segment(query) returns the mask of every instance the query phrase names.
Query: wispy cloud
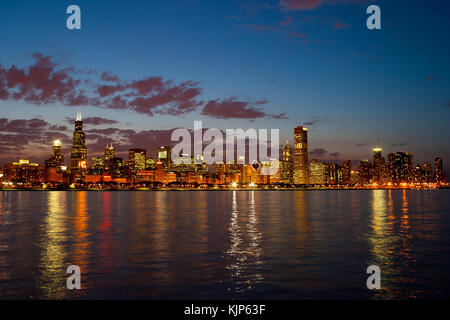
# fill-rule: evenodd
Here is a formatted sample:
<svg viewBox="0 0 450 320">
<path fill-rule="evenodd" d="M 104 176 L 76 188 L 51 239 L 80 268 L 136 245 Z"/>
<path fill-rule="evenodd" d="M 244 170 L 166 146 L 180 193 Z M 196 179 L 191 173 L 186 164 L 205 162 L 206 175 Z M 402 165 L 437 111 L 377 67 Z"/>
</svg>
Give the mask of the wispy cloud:
<svg viewBox="0 0 450 320">
<path fill-rule="evenodd" d="M 217 99 L 208 101 L 202 110 L 201 114 L 215 118 L 222 119 L 248 119 L 265 118 L 284 119 L 286 114 L 269 114 L 267 113 L 257 106 L 262 105 L 268 102 L 265 100 L 255 102 L 245 101 L 238 100 L 236 97 L 231 97 L 227 99 Z"/>
<path fill-rule="evenodd" d="M 174 115 L 184 115 L 195 111 L 203 107 L 202 114 L 214 117 L 222 113 L 213 111 L 215 103 L 228 107 L 229 115 L 222 118 L 241 118 L 245 119 L 272 116 L 259 108 L 255 109 L 251 101 L 236 101 L 234 97 L 223 100 L 217 99 L 205 103 L 200 97 L 203 91 L 198 82 L 191 80 L 180 82 L 158 76 L 148 76 L 134 80 L 124 80 L 108 71 L 81 72 L 73 67 L 63 67 L 50 56 L 45 56 L 39 53 L 33 55 L 35 62 L 31 66 L 20 68 L 14 65 L 8 68 L 0 65 L 0 100 L 16 100 L 38 105 L 57 103 L 67 106 L 82 106 L 87 105 L 101 108 L 127 110 L 150 116 L 157 114 Z M 98 117 L 84 120 L 95 124 L 112 124 L 114 120 Z M 240 104 L 242 109 L 233 109 Z M 261 29 L 257 25 L 253 25 L 255 29 Z"/>
</svg>

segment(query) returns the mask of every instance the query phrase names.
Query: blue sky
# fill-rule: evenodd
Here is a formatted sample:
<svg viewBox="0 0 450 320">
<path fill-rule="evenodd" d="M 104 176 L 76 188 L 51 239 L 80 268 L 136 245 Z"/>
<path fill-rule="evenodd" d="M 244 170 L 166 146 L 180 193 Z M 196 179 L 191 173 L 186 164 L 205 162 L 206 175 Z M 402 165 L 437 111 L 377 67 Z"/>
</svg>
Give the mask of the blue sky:
<svg viewBox="0 0 450 320">
<path fill-rule="evenodd" d="M 70 136 L 71 126 L 65 120 L 81 108 L 85 117 L 103 117 L 117 121 L 113 127 L 138 131 L 183 127 L 192 128 L 194 120 L 203 120 L 204 127 L 233 128 L 280 128 L 282 139 L 292 138 L 294 125 L 309 124 L 310 150 L 317 149 L 318 158 L 331 159 L 329 153 L 340 152 L 339 160 L 369 158 L 371 148 L 378 140 L 387 153 L 403 150 L 413 152 L 417 162 L 431 161 L 440 154 L 445 161 L 450 158 L 448 146 L 450 87 L 450 3 L 446 1 L 420 1 L 296 0 L 252 1 L 177 0 L 170 1 L 1 1 L 0 6 L 0 37 L 2 41 L 0 61 L 4 68 L 26 68 L 34 64 L 33 52 L 52 57 L 59 67 L 72 67 L 79 70 L 78 77 L 89 78 L 89 71 L 108 72 L 127 82 L 156 76 L 173 80 L 174 85 L 190 80 L 202 91 L 195 99 L 205 103 L 184 114 L 173 115 L 166 112 L 146 114 L 129 109 L 106 108 L 101 105 L 67 106 L 58 101 L 39 105 L 12 98 L 0 100 L 1 117 L 9 120 L 39 118 L 53 124 L 67 124 Z M 230 99 L 244 103 L 244 110 L 261 110 L 263 114 L 252 119 L 201 113 L 207 101 L 219 101 L 219 114 L 229 106 L 223 101 Z M 366 29 L 366 8 L 371 3 L 381 7 L 382 30 Z M 66 7 L 76 3 L 81 9 L 82 30 L 66 29 Z M 280 120 L 272 115 L 286 114 Z"/>
</svg>

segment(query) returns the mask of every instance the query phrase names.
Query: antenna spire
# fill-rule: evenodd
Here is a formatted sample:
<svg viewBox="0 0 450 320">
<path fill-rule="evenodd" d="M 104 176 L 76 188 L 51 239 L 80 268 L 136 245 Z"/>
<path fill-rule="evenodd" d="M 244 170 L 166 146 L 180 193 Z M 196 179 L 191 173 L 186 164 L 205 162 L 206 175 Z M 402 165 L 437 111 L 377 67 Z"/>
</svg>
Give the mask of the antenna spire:
<svg viewBox="0 0 450 320">
<path fill-rule="evenodd" d="M 81 111 L 77 111 L 76 121 L 82 121 Z"/>
</svg>

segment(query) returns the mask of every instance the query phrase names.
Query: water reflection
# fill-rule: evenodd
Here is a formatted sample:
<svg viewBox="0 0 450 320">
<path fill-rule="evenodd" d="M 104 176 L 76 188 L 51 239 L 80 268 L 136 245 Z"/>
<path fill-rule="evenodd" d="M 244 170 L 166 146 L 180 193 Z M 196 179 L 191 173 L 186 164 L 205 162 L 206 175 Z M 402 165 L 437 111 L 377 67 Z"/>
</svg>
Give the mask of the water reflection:
<svg viewBox="0 0 450 320">
<path fill-rule="evenodd" d="M 170 242 L 169 229 L 170 224 L 169 219 L 168 198 L 168 193 L 163 191 L 155 191 L 155 202 L 154 207 L 155 211 L 152 236 L 152 243 L 154 244 L 152 254 L 152 259 L 159 262 L 162 268 L 155 270 L 155 277 L 159 282 L 166 283 L 170 283 L 171 281 L 172 274 L 169 267 L 170 255 L 169 240 Z"/>
<path fill-rule="evenodd" d="M 41 247 L 41 254 L 39 284 L 39 288 L 43 290 L 44 299 L 63 299 L 67 291 L 65 283 L 66 279 L 66 267 L 65 262 L 66 252 L 64 246 L 67 235 L 67 227 L 65 218 L 66 210 L 66 193 L 59 191 L 52 191 L 48 193 L 47 202 L 47 214 L 44 222 L 41 227 L 42 239 L 40 243 Z"/>
<path fill-rule="evenodd" d="M 254 191 L 250 192 L 248 220 L 247 219 L 246 230 L 241 228 L 239 220 L 239 211 L 237 199 L 237 192 L 233 190 L 232 197 L 231 216 L 229 228 L 230 240 L 230 247 L 226 252 L 229 262 L 225 268 L 231 271 L 231 287 L 228 288 L 228 291 L 235 292 L 239 294 L 248 292 L 263 280 L 263 276 L 260 272 L 263 262 L 262 257 L 263 251 L 260 247 L 261 234 L 258 230 L 258 218 L 255 210 Z"/>
<path fill-rule="evenodd" d="M 375 293 L 382 295 L 383 298 L 390 298 L 385 295 L 391 292 L 387 289 L 392 285 L 384 281 L 384 275 L 392 273 L 393 263 L 392 236 L 389 232 L 389 222 L 388 203 L 386 200 L 386 190 L 372 190 L 371 211 L 371 230 L 369 234 L 369 240 L 372 256 L 369 265 L 376 265 L 380 267 L 382 273 L 381 284 L 382 290 Z"/>
<path fill-rule="evenodd" d="M 450 256 L 450 199 L 448 190 L 418 191 L 403 190 L 339 191 L 269 191 L 153 192 L 0 192 L 0 298 L 50 298 L 109 298 L 276 299 L 364 299 L 368 298 L 399 299 L 422 297 L 433 299 L 450 297 L 448 263 Z M 381 266 L 381 291 L 367 291 L 365 268 L 369 263 Z M 67 290 L 65 284 L 67 278 L 66 267 L 72 264 L 80 265 L 82 273 L 81 290 Z"/>
<path fill-rule="evenodd" d="M 385 190 L 372 190 L 371 212 L 371 216 L 372 220 L 371 227 L 371 236 L 369 240 L 371 243 L 371 249 L 374 255 L 375 260 L 378 264 L 386 262 L 386 252 L 390 245 L 390 239 L 387 233 L 387 224 L 386 220 L 388 211 L 387 207 Z"/>
<path fill-rule="evenodd" d="M 102 209 L 101 207 L 102 219 L 100 229 L 100 265 L 103 272 L 109 272 L 111 268 L 113 258 L 112 257 L 113 237 L 112 232 L 111 209 L 111 192 L 107 191 L 102 193 Z"/>
<path fill-rule="evenodd" d="M 89 236 L 88 229 L 88 222 L 87 199 L 87 191 L 76 191 L 75 194 L 75 215 L 73 220 L 74 234 L 73 253 L 71 257 L 71 263 L 80 267 L 82 274 L 88 274 L 89 272 L 88 268 L 89 258 L 89 249 L 90 243 L 88 237 Z M 86 290 L 91 286 L 90 282 L 85 281 L 86 277 L 84 277 L 81 286 L 82 290 Z"/>
<path fill-rule="evenodd" d="M 303 190 L 298 192 L 292 192 L 291 197 L 293 204 L 295 212 L 295 223 L 297 232 L 295 232 L 296 241 L 297 247 L 304 249 L 301 255 L 311 254 L 310 249 L 312 248 L 305 248 L 304 244 L 307 242 L 310 236 L 311 228 L 310 223 L 308 219 L 308 212 L 306 194 Z M 283 228 L 286 226 L 282 226 Z"/>
</svg>

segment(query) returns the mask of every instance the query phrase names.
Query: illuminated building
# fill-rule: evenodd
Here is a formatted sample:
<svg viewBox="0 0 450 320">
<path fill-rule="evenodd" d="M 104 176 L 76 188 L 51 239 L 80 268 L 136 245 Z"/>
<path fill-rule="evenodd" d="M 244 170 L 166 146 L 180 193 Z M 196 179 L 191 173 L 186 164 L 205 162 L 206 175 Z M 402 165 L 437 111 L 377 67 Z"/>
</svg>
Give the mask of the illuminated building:
<svg viewBox="0 0 450 320">
<path fill-rule="evenodd" d="M 426 183 L 431 183 L 433 179 L 432 180 L 431 167 L 431 163 L 429 162 L 425 162 L 423 166 L 422 172 L 423 178 L 423 182 Z"/>
<path fill-rule="evenodd" d="M 155 168 L 155 160 L 152 158 L 147 158 L 146 161 L 146 170 L 154 170 Z"/>
<path fill-rule="evenodd" d="M 170 146 L 162 146 L 158 148 L 157 153 L 157 161 L 161 162 L 163 168 L 166 172 L 172 170 L 171 151 L 171 150 Z"/>
<path fill-rule="evenodd" d="M 381 184 L 385 183 L 386 176 L 385 171 L 386 171 L 385 166 L 385 160 L 382 156 L 382 149 L 379 147 L 375 147 L 374 149 L 373 147 L 373 151 L 372 182 L 382 185 Z"/>
<path fill-rule="evenodd" d="M 340 170 L 340 176 L 338 180 L 339 182 L 339 184 L 350 185 L 351 183 L 351 172 L 352 164 L 351 160 L 348 160 L 343 163 L 343 167 Z"/>
<path fill-rule="evenodd" d="M 114 149 L 112 144 L 112 142 L 110 146 L 106 145 L 104 153 L 103 165 L 103 169 L 105 172 L 109 172 L 111 169 L 111 162 L 115 155 Z"/>
<path fill-rule="evenodd" d="M 17 185 L 34 186 L 38 185 L 44 182 L 45 172 L 44 166 L 41 166 L 36 163 L 30 163 L 29 160 L 21 159 L 17 162 L 13 162 L 12 164 L 8 164 L 4 166 L 4 173 L 3 180 L 7 182 L 13 183 Z"/>
<path fill-rule="evenodd" d="M 352 169 L 351 174 L 351 179 L 350 184 L 355 185 L 359 183 L 359 172 L 357 171 L 353 171 Z"/>
<path fill-rule="evenodd" d="M 164 183 L 165 181 L 165 171 L 163 165 L 164 164 L 160 161 L 157 161 L 155 165 L 154 181 L 157 182 Z"/>
<path fill-rule="evenodd" d="M 62 154 L 62 145 L 61 140 L 54 140 L 53 143 L 53 148 L 51 157 L 45 161 L 45 166 L 48 167 L 57 168 L 59 172 L 64 164 L 64 157 Z"/>
<path fill-rule="evenodd" d="M 395 183 L 395 169 L 394 160 L 395 156 L 394 153 L 389 153 L 387 156 L 386 170 L 387 174 L 387 178 L 388 182 L 393 183 Z"/>
<path fill-rule="evenodd" d="M 400 184 L 413 182 L 413 157 L 412 153 L 406 152 L 398 152 L 394 154 L 393 162 L 394 172 L 392 182 L 396 184 Z"/>
<path fill-rule="evenodd" d="M 52 183 L 59 183 L 63 182 L 63 177 L 62 168 L 64 164 L 64 158 L 62 154 L 62 144 L 60 140 L 53 140 L 53 148 L 51 157 L 45 161 L 45 181 Z"/>
<path fill-rule="evenodd" d="M 201 175 L 205 173 L 206 173 L 207 169 L 206 163 L 202 155 L 197 155 L 195 162 L 195 170 L 197 173 L 197 174 Z"/>
<path fill-rule="evenodd" d="M 281 169 L 280 167 L 281 175 L 281 182 L 286 184 L 290 184 L 293 183 L 293 160 L 292 149 L 290 144 L 287 140 L 284 146 L 282 152 Z"/>
<path fill-rule="evenodd" d="M 86 158 L 87 160 L 87 150 L 85 144 L 85 135 L 83 131 L 82 124 L 81 112 L 78 112 L 75 123 L 75 129 L 73 135 L 73 142 L 71 151 L 70 166 L 71 173 L 76 175 L 79 179 L 84 176 L 86 171 L 87 165 Z"/>
<path fill-rule="evenodd" d="M 362 160 L 360 163 L 359 167 L 358 165 L 358 170 L 359 184 L 363 185 L 368 184 L 370 184 L 372 181 L 372 167 L 371 163 L 367 160 Z"/>
<path fill-rule="evenodd" d="M 192 171 L 197 172 L 199 167 L 198 168 L 198 164 L 194 161 L 194 158 L 189 158 L 189 154 L 182 154 L 180 158 L 176 159 L 172 164 L 172 171 L 177 173 L 188 172 Z M 200 172 L 202 168 L 200 164 Z"/>
<path fill-rule="evenodd" d="M 146 168 L 146 150 L 134 148 L 129 150 L 128 165 L 128 167 L 132 176 L 135 177 L 137 169 L 138 170 L 145 170 Z"/>
<path fill-rule="evenodd" d="M 176 182 L 177 181 L 176 174 L 173 172 L 167 172 L 165 178 L 164 183 L 167 184 L 172 182 Z"/>
<path fill-rule="evenodd" d="M 307 132 L 307 127 L 299 126 L 294 129 L 294 184 L 309 184 L 309 174 L 308 155 Z"/>
<path fill-rule="evenodd" d="M 123 165 L 123 159 L 119 157 L 113 157 L 111 160 L 111 166 L 110 173 L 112 177 L 116 178 L 120 178 L 124 176 Z"/>
<path fill-rule="evenodd" d="M 86 174 L 85 177 L 84 182 L 87 183 L 100 183 L 102 181 L 102 177 L 101 175 L 93 174 Z"/>
<path fill-rule="evenodd" d="M 255 169 L 252 165 L 248 165 L 247 167 L 246 165 L 247 171 L 246 169 L 247 173 L 246 175 L 240 175 L 240 181 L 238 182 L 248 184 L 250 183 L 253 183 L 257 185 L 262 183 L 261 174 L 260 176 L 260 171 Z M 239 168 L 242 168 L 243 165 L 241 164 L 237 164 L 238 169 Z M 241 178 L 241 177 L 246 177 L 245 179 Z"/>
<path fill-rule="evenodd" d="M 436 158 L 435 159 L 435 170 L 434 179 L 437 184 L 445 183 L 446 180 L 444 171 L 443 170 L 443 163 L 442 158 L 438 157 Z"/>
<path fill-rule="evenodd" d="M 63 181 L 63 172 L 62 172 L 55 167 L 45 167 L 45 182 L 50 183 L 62 183 Z"/>
<path fill-rule="evenodd" d="M 338 182 L 338 169 L 336 164 L 332 163 L 327 165 L 327 184 L 337 184 Z"/>
<path fill-rule="evenodd" d="M 197 173 L 194 171 L 182 171 L 177 173 L 177 181 L 181 182 L 182 183 L 186 183 L 190 184 L 197 183 L 198 179 Z"/>
<path fill-rule="evenodd" d="M 414 170 L 414 182 L 417 183 L 422 183 L 424 182 L 423 171 L 421 166 L 419 165 L 421 164 L 417 164 Z"/>
<path fill-rule="evenodd" d="M 92 159 L 92 166 L 89 171 L 91 175 L 101 175 L 103 172 L 104 164 L 104 160 L 103 158 L 95 157 L 93 158 Z"/>
<path fill-rule="evenodd" d="M 166 172 L 164 168 L 163 164 L 161 161 L 157 161 L 156 164 L 154 174 L 154 181 L 159 183 L 166 184 L 177 181 L 177 176 L 175 172 Z"/>
<path fill-rule="evenodd" d="M 155 171 L 153 170 L 138 170 L 136 173 L 136 180 L 144 182 L 154 182 L 155 180 Z"/>
<path fill-rule="evenodd" d="M 407 181 L 409 182 L 413 182 L 414 179 L 413 178 L 414 171 L 413 160 L 413 154 L 410 152 L 406 152 L 407 162 L 407 175 L 408 173 Z"/>
<path fill-rule="evenodd" d="M 216 162 L 215 165 L 215 171 L 217 178 L 217 183 L 220 184 L 224 184 L 225 182 L 225 164 L 222 162 Z"/>
<path fill-rule="evenodd" d="M 312 184 L 318 184 L 322 185 L 327 183 L 327 164 L 320 162 L 315 159 L 312 159 L 309 165 L 309 183 Z"/>
<path fill-rule="evenodd" d="M 281 170 L 277 170 L 276 173 L 270 175 L 270 178 L 269 183 L 273 184 L 278 183 L 284 183 L 281 178 Z"/>
</svg>

